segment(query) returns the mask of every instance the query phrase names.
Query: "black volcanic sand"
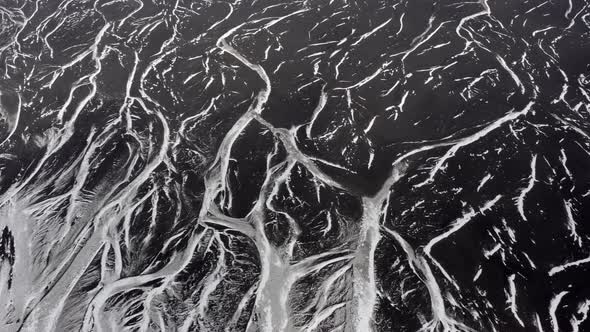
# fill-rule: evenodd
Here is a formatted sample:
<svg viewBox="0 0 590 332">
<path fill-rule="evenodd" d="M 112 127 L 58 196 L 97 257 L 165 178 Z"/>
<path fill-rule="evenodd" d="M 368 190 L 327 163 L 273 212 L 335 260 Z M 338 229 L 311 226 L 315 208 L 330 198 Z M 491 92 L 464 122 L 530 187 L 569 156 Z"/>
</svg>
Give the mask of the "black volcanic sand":
<svg viewBox="0 0 590 332">
<path fill-rule="evenodd" d="M 589 330 L 590 290 L 585 284 L 590 257 L 590 142 L 590 7 L 583 1 L 505 1 L 447 2 L 407 1 L 248 1 L 122 0 L 3 0 L 0 4 L 0 310 L 0 331 L 579 331 Z"/>
</svg>

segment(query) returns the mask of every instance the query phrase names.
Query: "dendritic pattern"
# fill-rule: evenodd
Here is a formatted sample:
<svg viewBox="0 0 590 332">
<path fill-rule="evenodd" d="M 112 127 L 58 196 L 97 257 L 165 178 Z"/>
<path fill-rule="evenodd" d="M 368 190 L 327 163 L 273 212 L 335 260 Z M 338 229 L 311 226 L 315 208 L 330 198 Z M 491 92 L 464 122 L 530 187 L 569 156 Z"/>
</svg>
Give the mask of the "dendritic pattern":
<svg viewBox="0 0 590 332">
<path fill-rule="evenodd" d="M 586 286 L 590 265 L 590 78 L 590 3 L 586 0 L 480 0 L 476 1 L 374 0 L 250 0 L 0 0 L 0 331 L 244 331 L 248 332 L 327 331 L 499 331 L 589 331 L 590 289 Z"/>
</svg>

